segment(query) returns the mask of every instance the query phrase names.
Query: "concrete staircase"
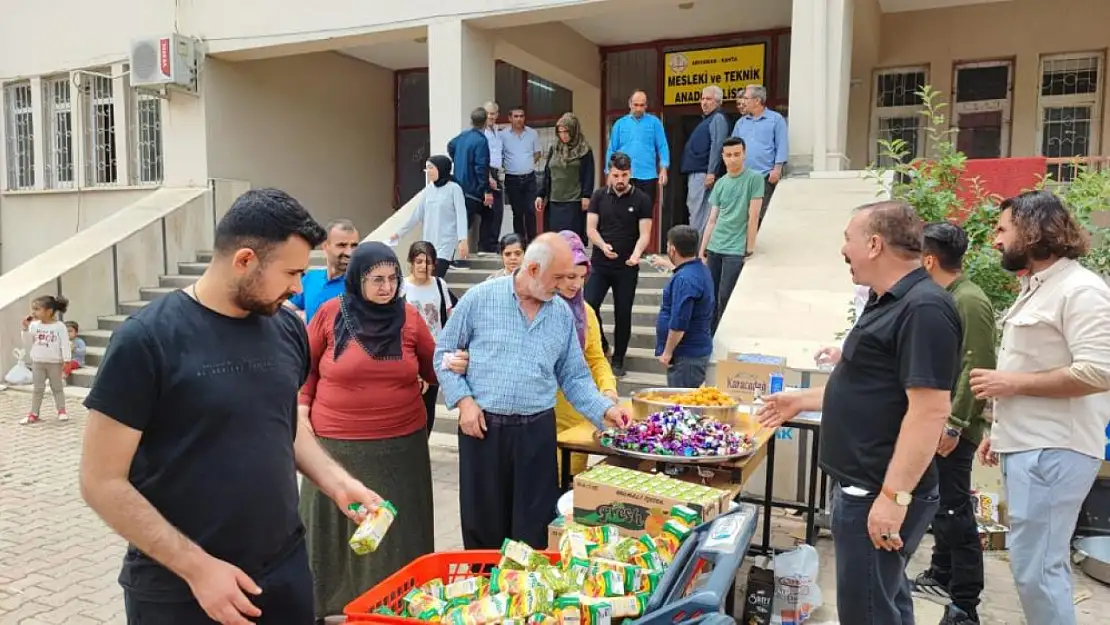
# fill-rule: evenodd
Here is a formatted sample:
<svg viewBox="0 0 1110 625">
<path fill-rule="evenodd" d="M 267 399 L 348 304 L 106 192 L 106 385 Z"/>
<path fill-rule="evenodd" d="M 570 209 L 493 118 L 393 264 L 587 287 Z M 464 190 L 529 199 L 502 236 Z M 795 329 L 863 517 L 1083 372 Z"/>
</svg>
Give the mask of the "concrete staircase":
<svg viewBox="0 0 1110 625">
<path fill-rule="evenodd" d="M 664 287 L 669 277 L 655 270 L 645 263 L 641 269 L 638 291 L 633 311 L 633 329 L 626 361 L 627 376 L 619 381 L 619 392 L 623 397 L 638 389 L 666 385 L 665 370 L 654 356 L 655 332 L 654 328 Z M 99 318 L 97 329 L 83 329 L 81 336 L 88 345 L 86 366 L 73 373 L 71 382 L 74 386 L 90 387 L 96 375 L 97 367 L 102 359 L 112 333 L 129 316 L 156 299 L 176 290 L 187 287 L 197 280 L 211 260 L 211 252 L 200 252 L 195 262 L 179 262 L 176 274 L 161 276 L 158 285 L 140 289 L 140 300 L 119 303 L 118 314 Z M 500 259 L 493 255 L 478 255 L 471 258 L 466 268 L 452 268 L 447 277 L 448 285 L 457 296 L 461 296 L 471 287 L 485 280 L 488 275 L 501 267 Z M 613 309 L 610 295 L 602 306 L 602 315 L 607 335 L 612 338 Z M 455 423 L 440 423 L 436 424 L 435 430 L 451 434 L 455 432 Z M 326 263 L 322 252 L 314 252 L 311 260 L 313 266 L 322 266 Z"/>
</svg>

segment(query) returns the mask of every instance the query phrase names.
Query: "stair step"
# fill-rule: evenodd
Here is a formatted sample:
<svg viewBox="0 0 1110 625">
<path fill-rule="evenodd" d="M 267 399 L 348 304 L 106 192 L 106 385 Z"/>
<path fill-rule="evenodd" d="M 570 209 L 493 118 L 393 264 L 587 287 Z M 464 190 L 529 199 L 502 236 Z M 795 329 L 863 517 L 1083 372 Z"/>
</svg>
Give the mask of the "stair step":
<svg viewBox="0 0 1110 625">
<path fill-rule="evenodd" d="M 141 287 L 139 291 L 141 299 L 148 302 L 153 301 L 180 289 L 176 287 L 163 287 Z"/>
<path fill-rule="evenodd" d="M 69 381 L 71 385 L 86 388 L 91 388 L 96 376 L 97 371 L 97 367 L 93 366 L 87 366 L 76 369 L 71 375 Z"/>
<path fill-rule="evenodd" d="M 178 262 L 178 271 L 180 275 L 189 275 L 198 277 L 203 274 L 209 264 L 208 262 Z"/>
<path fill-rule="evenodd" d="M 97 329 L 82 330 L 79 335 L 85 342 L 88 347 L 106 347 L 112 333 L 111 330 L 97 328 Z"/>
<path fill-rule="evenodd" d="M 107 348 L 103 346 L 87 346 L 86 353 L 86 366 L 98 366 L 102 361 Z"/>
<path fill-rule="evenodd" d="M 102 331 L 111 332 L 119 328 L 129 315 L 126 314 L 119 314 L 103 316 L 98 318 L 98 329 Z"/>
<path fill-rule="evenodd" d="M 631 331 L 629 345 L 630 348 L 641 348 L 654 350 L 656 339 L 654 327 L 648 326 L 632 326 Z M 611 324 L 603 324 L 602 328 L 608 338 L 612 339 L 614 335 L 614 326 Z"/>
<path fill-rule="evenodd" d="M 165 275 L 159 276 L 159 287 L 175 289 L 184 289 L 194 284 L 199 279 L 200 275 L 189 275 L 178 274 L 174 275 Z"/>
<path fill-rule="evenodd" d="M 149 304 L 151 300 L 136 300 L 138 301 L 125 302 L 121 302 L 118 307 L 121 314 L 125 317 L 134 314 Z"/>
</svg>

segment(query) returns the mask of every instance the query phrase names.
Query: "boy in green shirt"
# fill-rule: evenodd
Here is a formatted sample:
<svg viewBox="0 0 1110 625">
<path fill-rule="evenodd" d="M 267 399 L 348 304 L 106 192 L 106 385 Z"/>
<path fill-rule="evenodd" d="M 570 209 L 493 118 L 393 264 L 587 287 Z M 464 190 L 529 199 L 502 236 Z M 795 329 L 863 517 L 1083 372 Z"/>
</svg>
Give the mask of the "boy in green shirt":
<svg viewBox="0 0 1110 625">
<path fill-rule="evenodd" d="M 711 210 L 702 240 L 700 257 L 708 264 L 717 296 L 717 312 L 712 328 L 714 332 L 724 312 L 742 269 L 746 258 L 754 252 L 764 189 L 764 180 L 761 175 L 744 167 L 746 148 L 744 140 L 736 136 L 725 140 L 723 146 L 723 158 L 727 171 L 726 175 L 716 181 L 709 200 Z"/>
</svg>

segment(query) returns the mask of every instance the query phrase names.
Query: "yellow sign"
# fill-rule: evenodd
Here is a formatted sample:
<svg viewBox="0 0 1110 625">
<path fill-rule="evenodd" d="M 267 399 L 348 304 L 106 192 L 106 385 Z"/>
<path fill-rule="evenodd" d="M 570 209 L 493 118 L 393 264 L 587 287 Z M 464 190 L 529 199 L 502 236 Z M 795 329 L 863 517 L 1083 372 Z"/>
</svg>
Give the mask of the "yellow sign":
<svg viewBox="0 0 1110 625">
<path fill-rule="evenodd" d="M 698 104 L 702 89 L 712 84 L 722 88 L 725 101 L 734 99 L 747 86 L 753 84 L 767 85 L 765 74 L 765 43 L 747 45 L 667 53 L 665 57 L 664 78 L 664 105 Z"/>
</svg>

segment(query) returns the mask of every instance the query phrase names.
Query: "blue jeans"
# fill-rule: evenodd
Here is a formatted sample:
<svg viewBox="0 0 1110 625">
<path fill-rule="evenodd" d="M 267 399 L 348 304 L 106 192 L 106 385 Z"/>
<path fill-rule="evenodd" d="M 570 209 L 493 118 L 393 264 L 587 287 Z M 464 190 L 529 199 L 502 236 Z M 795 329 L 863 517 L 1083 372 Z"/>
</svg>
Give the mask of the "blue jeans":
<svg viewBox="0 0 1110 625">
<path fill-rule="evenodd" d="M 901 551 L 895 552 L 876 549 L 872 543 L 867 530 L 867 519 L 877 495 L 857 496 L 846 494 L 838 484 L 833 490 L 833 506 L 831 524 L 834 542 L 837 580 L 837 607 L 840 623 L 855 625 L 914 625 L 914 618 L 910 584 L 905 573 L 906 566 L 922 539 L 939 505 L 938 491 L 914 497 L 899 533 L 905 545 Z"/>
<path fill-rule="evenodd" d="M 667 382 L 669 388 L 697 388 L 704 384 L 709 357 L 690 357 L 674 356 L 667 368 Z"/>
<path fill-rule="evenodd" d="M 1066 449 L 1042 449 L 1001 455 L 1001 464 L 1010 518 L 1009 548 L 1011 568 L 1028 625 L 1076 625 L 1070 558 L 1070 542 L 1080 509 L 1096 478 L 1101 464 L 1099 459 Z"/>
</svg>

